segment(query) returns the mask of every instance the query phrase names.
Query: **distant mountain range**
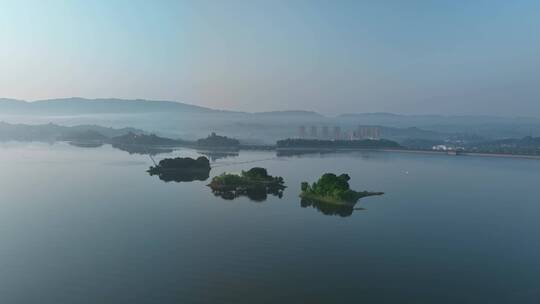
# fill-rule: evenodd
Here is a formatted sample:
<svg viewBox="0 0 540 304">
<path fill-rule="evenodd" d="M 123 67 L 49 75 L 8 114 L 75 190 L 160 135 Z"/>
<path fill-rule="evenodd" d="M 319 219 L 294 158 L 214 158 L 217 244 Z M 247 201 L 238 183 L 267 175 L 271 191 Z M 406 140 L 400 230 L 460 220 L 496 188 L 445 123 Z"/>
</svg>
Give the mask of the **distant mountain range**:
<svg viewBox="0 0 540 304">
<path fill-rule="evenodd" d="M 107 98 L 91 99 L 77 97 L 39 100 L 30 102 L 16 99 L 0 98 L 0 110 L 4 114 L 84 114 L 107 113 L 136 113 L 177 112 L 218 113 L 234 113 L 253 114 L 259 116 L 304 116 L 332 118 L 313 111 L 297 110 L 273 111 L 251 113 L 238 111 L 220 110 L 173 101 Z M 403 120 L 419 120 L 435 122 L 443 120 L 449 120 L 463 122 L 468 122 L 472 120 L 488 120 L 494 122 L 513 120 L 524 122 L 539 122 L 540 118 L 528 117 L 506 117 L 479 115 L 406 115 L 381 112 L 377 113 L 351 113 L 339 115 L 335 118 L 348 120 L 353 119 L 361 119 L 367 121 L 374 120 L 379 122 L 384 121 L 391 123 Z"/>
<path fill-rule="evenodd" d="M 99 147 L 105 144 L 110 144 L 115 148 L 125 151 L 131 154 L 150 154 L 169 153 L 179 146 L 215 150 L 219 151 L 211 152 L 216 158 L 225 156 L 240 149 L 255 149 L 253 145 L 243 145 L 236 139 L 213 134 L 203 139 L 192 141 L 162 137 L 132 128 L 126 128 L 116 129 L 92 125 L 66 126 L 60 126 L 55 124 L 35 125 L 0 123 L 0 142 L 9 141 L 17 141 L 24 142 L 33 141 L 53 143 L 59 141 L 67 142 L 72 145 L 89 148 Z M 381 132 L 387 132 L 385 138 L 398 138 L 400 143 L 386 139 L 374 140 L 370 139 L 360 140 L 336 140 L 302 139 L 297 138 L 277 140 L 277 147 L 283 149 L 300 149 L 300 151 L 279 152 L 283 155 L 295 155 L 305 153 L 302 149 L 332 149 L 343 148 L 347 149 L 360 148 L 400 148 L 424 150 L 431 150 L 436 145 L 467 152 L 530 155 L 540 155 L 540 137 L 530 137 L 495 140 L 486 140 L 478 138 L 464 139 L 458 135 L 445 135 L 413 128 L 406 129 L 388 128 L 383 128 Z M 268 149 L 269 145 L 258 146 L 259 149 Z"/>
<path fill-rule="evenodd" d="M 366 122 L 373 121 L 378 123 L 383 122 L 394 124 L 409 120 L 433 123 L 444 121 L 451 121 L 463 123 L 473 122 L 478 120 L 494 122 L 513 121 L 536 123 L 540 122 L 540 118 L 530 117 L 507 117 L 480 115 L 405 115 L 381 112 L 377 113 L 349 113 L 331 117 L 313 111 L 293 110 L 258 112 L 253 113 L 237 111 L 220 110 L 173 101 L 150 100 L 140 99 L 128 99 L 108 98 L 90 99 L 78 97 L 67 98 L 38 100 L 30 102 L 16 99 L 0 98 L 0 111 L 4 114 L 83 114 L 110 113 L 153 113 L 166 112 L 218 113 L 231 114 L 252 114 L 258 116 L 274 117 L 289 116 L 302 116 L 324 118 L 334 118 L 348 120 L 362 120 Z"/>
<path fill-rule="evenodd" d="M 299 126 L 331 127 L 338 126 L 345 130 L 355 130 L 359 125 L 383 127 L 383 135 L 399 140 L 410 138 L 443 139 L 457 135 L 468 137 L 476 136 L 488 139 L 517 138 L 528 136 L 540 136 L 540 119 L 529 117 L 461 116 L 426 115 L 403 115 L 388 113 L 351 113 L 330 117 L 311 111 L 278 111 L 251 113 L 235 111 L 219 110 L 171 101 L 111 99 L 88 99 L 75 97 L 71 98 L 42 100 L 30 102 L 12 99 L 0 99 L 0 121 L 31 124 L 51 122 L 64 125 L 94 124 L 117 128 L 132 127 L 176 138 L 196 139 L 207 135 L 213 130 L 221 134 L 254 141 L 272 142 L 278 139 L 297 136 Z"/>
<path fill-rule="evenodd" d="M 89 99 L 74 97 L 75 98 L 54 99 L 42 100 L 30 102 L 12 99 L 0 99 L 0 110 L 4 114 L 38 114 L 67 115 L 109 113 L 141 113 L 164 112 L 196 112 L 200 113 L 209 112 L 224 112 L 188 104 L 170 101 L 155 101 L 136 99 L 137 100 L 114 99 Z"/>
</svg>

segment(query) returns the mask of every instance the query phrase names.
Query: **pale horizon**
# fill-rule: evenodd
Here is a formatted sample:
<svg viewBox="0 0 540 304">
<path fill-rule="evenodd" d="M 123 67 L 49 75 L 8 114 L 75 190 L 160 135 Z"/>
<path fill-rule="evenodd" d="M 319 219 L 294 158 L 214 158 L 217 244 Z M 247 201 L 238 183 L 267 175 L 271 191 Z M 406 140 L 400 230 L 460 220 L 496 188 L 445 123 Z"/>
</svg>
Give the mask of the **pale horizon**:
<svg viewBox="0 0 540 304">
<path fill-rule="evenodd" d="M 307 0 L 0 0 L 0 242 L 0 304 L 134 304 L 371 303 L 375 304 L 540 303 L 540 206 L 537 192 L 540 167 L 540 1 Z"/>
<path fill-rule="evenodd" d="M 421 114 L 521 116 L 540 116 L 539 59 L 540 41 L 534 31 L 540 24 L 535 13 L 540 7 L 536 1 L 493 1 L 486 3 L 455 2 L 436 5 L 420 1 L 387 3 L 350 1 L 331 3 L 320 1 L 266 1 L 248 2 L 188 1 L 148 3 L 144 1 L 115 2 L 101 1 L 60 1 L 0 2 L 0 35 L 3 47 L 0 51 L 0 92 L 2 96 L 26 100 L 47 99 L 68 96 L 95 98 L 106 96 L 129 99 L 173 100 L 206 107 L 242 111 L 307 110 L 329 115 L 351 112 L 387 112 L 405 114 Z"/>
</svg>

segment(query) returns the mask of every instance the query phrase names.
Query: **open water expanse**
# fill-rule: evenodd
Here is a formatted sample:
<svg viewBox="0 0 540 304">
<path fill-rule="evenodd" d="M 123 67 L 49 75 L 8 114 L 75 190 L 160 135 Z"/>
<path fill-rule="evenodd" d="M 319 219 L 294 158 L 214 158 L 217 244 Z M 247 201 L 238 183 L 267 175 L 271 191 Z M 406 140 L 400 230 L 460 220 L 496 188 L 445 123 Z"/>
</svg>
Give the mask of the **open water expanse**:
<svg viewBox="0 0 540 304">
<path fill-rule="evenodd" d="M 239 155 L 214 160 L 210 177 L 223 172 L 238 172 L 256 166 L 266 167 L 271 175 L 283 176 L 288 187 L 281 198 L 273 195 L 254 201 L 244 197 L 228 200 L 214 196 L 206 185 L 210 181 L 166 182 L 145 172 L 152 163 L 148 156 L 128 153 L 111 147 L 83 148 L 62 144 L 24 143 L 2 143 L 0 147 L 0 303 L 44 304 L 115 303 L 439 303 L 540 303 L 540 160 L 371 152 L 276 157 L 275 152 L 241 151 Z M 351 188 L 357 190 L 384 191 L 386 195 L 361 199 L 354 210 L 346 211 L 302 204 L 298 196 L 302 180 L 312 182 L 325 172 L 349 173 Z M 201 156 L 197 151 L 183 149 L 155 156 L 156 160 L 172 156 Z"/>
</svg>

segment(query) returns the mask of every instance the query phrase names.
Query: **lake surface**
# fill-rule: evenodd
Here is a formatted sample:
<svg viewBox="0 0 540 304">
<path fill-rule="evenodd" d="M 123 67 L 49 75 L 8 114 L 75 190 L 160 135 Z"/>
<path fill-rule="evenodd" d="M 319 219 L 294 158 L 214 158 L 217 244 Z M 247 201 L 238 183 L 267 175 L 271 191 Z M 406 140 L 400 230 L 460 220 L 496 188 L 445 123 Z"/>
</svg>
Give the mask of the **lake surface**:
<svg viewBox="0 0 540 304">
<path fill-rule="evenodd" d="M 164 182 L 144 171 L 152 164 L 148 156 L 125 153 L 108 146 L 96 148 L 77 148 L 66 144 L 0 143 L 0 303 L 70 303 L 483 303 L 540 303 L 540 160 L 375 152 L 277 157 L 274 152 L 247 152 L 214 161 L 211 176 L 225 172 L 237 172 L 256 166 L 266 167 L 270 174 L 284 177 L 287 187 L 282 198 L 270 195 L 265 201 L 254 202 L 245 197 L 229 200 L 214 196 L 206 186 L 208 181 Z M 312 182 L 325 172 L 350 173 L 352 189 L 387 192 L 382 196 L 362 199 L 351 214 L 326 214 L 311 206 L 302 207 L 298 197 L 301 180 Z M 171 156 L 200 156 L 195 150 L 179 150 L 156 156 L 157 160 Z"/>
</svg>

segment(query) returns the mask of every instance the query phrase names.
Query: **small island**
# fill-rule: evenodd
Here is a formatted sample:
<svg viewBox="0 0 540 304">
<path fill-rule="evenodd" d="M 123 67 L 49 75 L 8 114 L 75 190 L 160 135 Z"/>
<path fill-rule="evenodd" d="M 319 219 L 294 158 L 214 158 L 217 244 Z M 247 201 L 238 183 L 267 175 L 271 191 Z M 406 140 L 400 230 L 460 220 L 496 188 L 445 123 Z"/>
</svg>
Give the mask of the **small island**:
<svg viewBox="0 0 540 304">
<path fill-rule="evenodd" d="M 178 142 L 175 140 L 163 137 L 160 137 L 154 134 L 140 134 L 129 132 L 129 133 L 119 136 L 111 138 L 111 144 L 132 145 L 157 146 L 173 146 L 178 145 Z"/>
<path fill-rule="evenodd" d="M 301 192 L 300 196 L 303 200 L 314 201 L 321 203 L 354 206 L 360 198 L 369 196 L 385 194 L 382 192 L 372 192 L 364 191 L 360 192 L 351 190 L 348 182 L 350 179 L 349 175 L 345 174 L 338 175 L 331 173 L 326 173 L 316 182 L 311 185 L 305 181 L 301 185 Z"/>
<path fill-rule="evenodd" d="M 215 196 L 220 196 L 225 199 L 233 199 L 240 196 L 246 196 L 254 201 L 263 201 L 267 198 L 267 194 L 271 194 L 281 198 L 285 187 L 283 177 L 275 177 L 268 174 L 266 168 L 255 167 L 247 171 L 242 171 L 241 174 L 230 174 L 224 173 L 213 178 L 210 184 L 208 184 Z"/>
<path fill-rule="evenodd" d="M 113 148 L 128 152 L 130 154 L 156 155 L 162 153 L 169 153 L 173 151 L 175 147 L 181 146 L 185 144 L 185 141 L 179 139 L 177 140 L 158 136 L 154 134 L 149 134 L 129 132 L 129 133 L 111 138 L 110 142 Z"/>
<path fill-rule="evenodd" d="M 208 179 L 210 170 L 211 169 L 209 160 L 205 157 L 202 156 L 195 159 L 187 157 L 185 158 L 170 158 L 161 160 L 158 164 L 149 168 L 148 172 L 151 176 L 156 175 L 163 181 L 172 181 L 181 182 L 198 180 L 203 181 Z"/>
<path fill-rule="evenodd" d="M 218 135 L 213 132 L 206 138 L 202 139 L 198 139 L 196 143 L 197 147 L 201 148 L 218 149 L 216 148 L 225 149 L 238 149 L 240 142 L 236 139 Z"/>
</svg>

